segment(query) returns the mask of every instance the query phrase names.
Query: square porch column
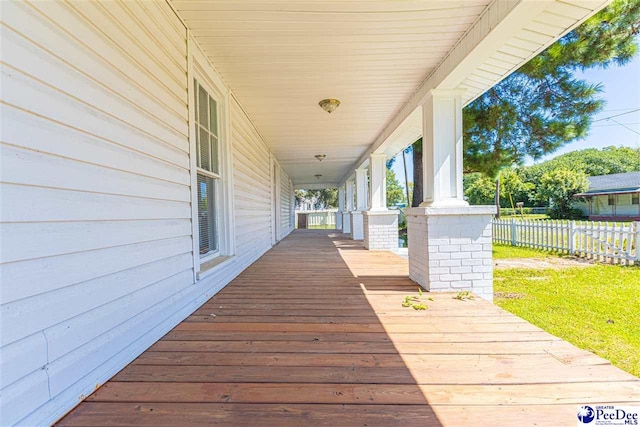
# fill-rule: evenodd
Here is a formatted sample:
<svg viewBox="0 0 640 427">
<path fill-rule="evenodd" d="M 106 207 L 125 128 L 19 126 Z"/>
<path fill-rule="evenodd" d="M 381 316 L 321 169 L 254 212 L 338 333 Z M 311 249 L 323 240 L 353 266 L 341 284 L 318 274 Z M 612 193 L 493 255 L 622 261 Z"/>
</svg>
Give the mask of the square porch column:
<svg viewBox="0 0 640 427">
<path fill-rule="evenodd" d="M 354 186 L 352 181 L 347 181 L 345 184 L 345 194 L 346 198 L 345 205 L 345 209 L 342 214 L 342 220 L 343 230 L 342 230 L 344 234 L 351 234 L 351 212 L 354 207 L 353 203 L 354 193 Z"/>
<path fill-rule="evenodd" d="M 336 230 L 343 230 L 343 213 L 345 209 L 345 189 L 344 185 L 338 188 L 338 210 L 336 213 Z"/>
<path fill-rule="evenodd" d="M 351 238 L 354 240 L 361 240 L 364 238 L 362 210 L 363 211 L 367 209 L 368 190 L 367 171 L 365 168 L 360 168 L 355 170 L 355 192 L 356 206 L 351 212 Z"/>
<path fill-rule="evenodd" d="M 423 106 L 423 155 L 424 175 L 423 188 L 424 200 L 420 207 L 407 209 L 409 260 L 410 278 L 429 291 L 455 291 L 468 290 L 485 299 L 493 301 L 492 219 L 495 212 L 495 206 L 469 206 L 463 197 L 463 168 L 462 111 L 461 92 L 453 90 L 434 90 Z"/>
<path fill-rule="evenodd" d="M 386 205 L 386 167 L 387 155 L 384 153 L 375 153 L 370 155 L 370 179 L 371 189 L 369 199 L 369 210 L 363 212 L 364 244 L 366 249 L 373 250 L 396 250 L 398 247 L 398 210 L 389 210 Z"/>
</svg>

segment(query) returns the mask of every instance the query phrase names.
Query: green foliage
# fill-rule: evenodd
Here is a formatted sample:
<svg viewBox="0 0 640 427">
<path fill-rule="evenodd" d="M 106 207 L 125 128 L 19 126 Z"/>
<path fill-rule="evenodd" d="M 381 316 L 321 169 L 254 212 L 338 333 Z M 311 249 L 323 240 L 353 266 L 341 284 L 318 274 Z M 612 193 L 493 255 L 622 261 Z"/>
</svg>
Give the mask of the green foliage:
<svg viewBox="0 0 640 427">
<path fill-rule="evenodd" d="M 406 199 L 404 190 L 397 178 L 395 174 L 391 169 L 387 168 L 386 171 L 386 200 L 387 206 L 393 206 L 398 203 L 406 202 Z"/>
<path fill-rule="evenodd" d="M 585 172 L 562 168 L 558 168 L 545 173 L 541 176 L 539 186 L 539 194 L 550 201 L 551 209 L 549 213 L 551 218 L 559 218 L 564 219 L 578 217 L 581 215 L 579 211 L 576 212 L 572 207 L 575 200 L 574 195 L 586 190 L 589 184 Z"/>
<path fill-rule="evenodd" d="M 595 67 L 606 67 L 613 64 L 621 65 L 627 63 L 638 51 L 635 39 L 640 18 L 640 2 L 636 0 L 617 0 L 566 35 L 501 82 L 475 100 L 464 109 L 465 168 L 469 171 L 483 172 L 492 178 L 496 177 L 502 167 L 522 164 L 527 155 L 536 158 L 554 151 L 563 145 L 586 136 L 590 125 L 592 116 L 603 108 L 604 101 L 598 97 L 603 87 L 573 77 L 575 71 Z"/>
<path fill-rule="evenodd" d="M 489 205 L 493 204 L 495 191 L 495 182 L 483 173 L 475 172 L 473 173 L 464 174 L 463 179 L 463 183 L 464 193 L 468 202 L 472 205 Z"/>
<path fill-rule="evenodd" d="M 313 204 L 315 209 L 334 208 L 338 207 L 338 192 L 337 188 L 326 188 L 328 189 L 316 190 L 295 190 L 296 205 L 300 205 L 308 202 Z"/>
<path fill-rule="evenodd" d="M 560 188 L 551 188 L 554 178 L 559 178 L 555 172 L 562 169 L 591 176 L 640 171 L 640 148 L 618 147 L 611 146 L 599 150 L 594 148 L 574 151 L 559 156 L 547 161 L 527 167 L 509 168 L 502 169 L 499 174 L 502 186 L 500 206 L 504 208 L 511 208 L 510 195 L 514 204 L 521 201 L 527 206 L 549 206 L 549 198 L 558 197 L 550 193 L 566 194 L 566 184 L 559 183 Z M 485 174 L 479 173 L 466 173 L 464 177 L 464 193 L 471 205 L 485 205 L 492 204 L 495 192 L 495 182 Z M 553 212 L 553 217 L 558 218 L 567 217 L 567 212 L 564 208 L 557 212 Z M 546 174 L 546 189 L 542 185 L 542 177 Z"/>
<path fill-rule="evenodd" d="M 640 148 L 618 147 L 610 146 L 600 150 L 593 148 L 569 152 L 542 163 L 531 166 L 523 169 L 524 179 L 533 182 L 538 182 L 542 175 L 551 170 L 561 168 L 565 168 L 584 172 L 588 176 L 595 176 L 629 172 L 640 171 Z"/>
</svg>

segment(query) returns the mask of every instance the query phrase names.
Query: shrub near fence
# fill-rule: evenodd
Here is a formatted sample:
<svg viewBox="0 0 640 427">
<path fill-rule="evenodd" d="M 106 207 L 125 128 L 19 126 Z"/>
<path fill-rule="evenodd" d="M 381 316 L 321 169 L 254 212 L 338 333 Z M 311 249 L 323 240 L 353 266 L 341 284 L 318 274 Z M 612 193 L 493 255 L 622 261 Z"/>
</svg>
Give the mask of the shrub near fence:
<svg viewBox="0 0 640 427">
<path fill-rule="evenodd" d="M 619 263 L 624 264 L 640 264 L 640 222 L 630 223 L 616 223 L 585 221 L 530 220 L 504 219 L 493 219 L 493 242 L 567 253 L 601 262 Z"/>
</svg>

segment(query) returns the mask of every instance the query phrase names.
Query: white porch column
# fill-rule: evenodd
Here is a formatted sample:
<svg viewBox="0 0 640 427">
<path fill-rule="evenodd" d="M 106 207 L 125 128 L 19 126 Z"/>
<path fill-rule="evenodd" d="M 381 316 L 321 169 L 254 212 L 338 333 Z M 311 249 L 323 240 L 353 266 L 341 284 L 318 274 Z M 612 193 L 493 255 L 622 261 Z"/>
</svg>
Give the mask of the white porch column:
<svg viewBox="0 0 640 427">
<path fill-rule="evenodd" d="M 423 106 L 423 154 L 424 174 L 423 189 L 424 199 L 419 208 L 407 209 L 409 260 L 410 278 L 429 291 L 453 291 L 468 290 L 488 300 L 493 300 L 492 219 L 496 208 L 492 206 L 469 206 L 463 197 L 462 105 L 460 91 L 434 90 Z"/>
<path fill-rule="evenodd" d="M 375 153 L 370 155 L 370 171 L 371 189 L 369 206 L 371 211 L 387 211 L 386 200 L 386 167 L 387 155 L 384 153 Z"/>
<path fill-rule="evenodd" d="M 336 230 L 342 230 L 343 226 L 343 213 L 345 209 L 345 189 L 344 185 L 338 188 L 338 210 L 336 213 Z"/>
<path fill-rule="evenodd" d="M 370 155 L 370 181 L 371 185 L 369 210 L 364 212 L 363 222 L 364 236 L 364 244 L 367 249 L 372 250 L 394 250 L 398 248 L 398 210 L 389 210 L 386 205 L 386 167 L 387 155 L 384 153 L 375 153 Z"/>
<path fill-rule="evenodd" d="M 345 208 L 343 212 L 343 233 L 347 234 L 351 234 L 351 212 L 354 208 L 353 202 L 354 196 L 354 185 L 353 181 L 347 181 L 345 184 L 345 193 L 346 199 L 345 204 Z"/>
<path fill-rule="evenodd" d="M 363 226 L 362 211 L 366 209 L 368 195 L 367 170 L 364 168 L 360 168 L 355 170 L 355 206 L 351 213 L 350 219 L 351 223 L 350 229 L 351 229 L 350 235 L 353 240 L 362 240 L 364 236 L 363 233 Z"/>
<path fill-rule="evenodd" d="M 434 207 L 469 206 L 463 197 L 463 149 L 462 126 L 462 108 L 461 93 L 457 91 L 432 91 L 431 96 L 423 106 L 423 163 L 424 167 L 423 182 L 423 190 L 424 200 L 420 206 L 427 206 Z"/>
</svg>

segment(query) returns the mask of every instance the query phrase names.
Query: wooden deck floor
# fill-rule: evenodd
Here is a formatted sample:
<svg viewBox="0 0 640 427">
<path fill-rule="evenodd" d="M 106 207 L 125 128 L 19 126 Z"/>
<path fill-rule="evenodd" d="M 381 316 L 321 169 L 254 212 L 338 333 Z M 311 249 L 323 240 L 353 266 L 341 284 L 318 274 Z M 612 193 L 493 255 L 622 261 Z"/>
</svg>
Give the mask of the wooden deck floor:
<svg viewBox="0 0 640 427">
<path fill-rule="evenodd" d="M 432 294 L 426 312 L 400 307 L 405 295 L 417 294 L 417 286 L 407 278 L 407 261 L 390 253 L 365 251 L 361 244 L 324 230 L 320 231 L 296 231 L 249 268 L 224 289 L 61 420 L 60 426 L 178 426 L 183 425 L 294 426 L 370 426 L 553 425 L 575 425 L 577 406 L 587 403 L 611 403 L 640 404 L 640 381 L 598 357 L 578 349 L 487 302 L 454 300 L 451 294 Z"/>
</svg>

